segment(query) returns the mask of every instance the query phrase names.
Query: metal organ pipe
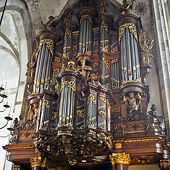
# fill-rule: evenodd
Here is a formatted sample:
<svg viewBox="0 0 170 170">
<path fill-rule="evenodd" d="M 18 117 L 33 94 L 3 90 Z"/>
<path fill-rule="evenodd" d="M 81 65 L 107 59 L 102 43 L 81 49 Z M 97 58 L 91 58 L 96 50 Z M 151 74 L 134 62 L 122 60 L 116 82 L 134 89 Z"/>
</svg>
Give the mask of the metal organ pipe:
<svg viewBox="0 0 170 170">
<path fill-rule="evenodd" d="M 34 88 L 33 92 L 36 93 L 36 89 L 37 79 L 38 72 L 40 61 L 42 49 L 42 46 L 40 50 L 39 50 L 37 58 L 38 58 L 37 61 L 35 74 L 34 83 Z"/>
<path fill-rule="evenodd" d="M 41 81 L 41 89 L 43 89 L 44 88 L 45 80 L 46 73 L 47 67 L 48 53 L 48 49 L 46 49 L 46 52 L 44 58 L 44 62 L 42 74 Z"/>
<path fill-rule="evenodd" d="M 130 37 L 129 33 L 130 35 L 129 31 L 130 32 L 129 28 L 125 28 L 126 33 L 125 31 L 126 39 L 126 46 L 127 54 L 126 52 L 127 60 L 127 68 L 128 80 L 130 80 L 131 82 L 132 78 L 132 73 L 131 58 L 131 53 L 130 44 L 131 46 L 130 41 Z"/>
<path fill-rule="evenodd" d="M 134 45 L 134 38 L 132 34 L 130 34 L 131 45 L 131 49 L 132 63 L 132 79 L 135 80 L 136 80 L 136 65 L 135 58 Z"/>
</svg>

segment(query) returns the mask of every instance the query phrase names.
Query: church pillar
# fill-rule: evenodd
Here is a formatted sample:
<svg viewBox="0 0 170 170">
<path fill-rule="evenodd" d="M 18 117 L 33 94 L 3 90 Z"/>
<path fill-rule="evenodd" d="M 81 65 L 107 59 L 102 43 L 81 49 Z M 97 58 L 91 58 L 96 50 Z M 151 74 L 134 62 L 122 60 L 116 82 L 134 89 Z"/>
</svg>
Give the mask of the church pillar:
<svg viewBox="0 0 170 170">
<path fill-rule="evenodd" d="M 121 153 L 112 153 L 112 155 L 110 155 L 110 159 L 112 164 L 112 170 L 128 170 L 128 166 L 130 162 L 131 158 L 130 160 L 130 156 L 129 154 Z"/>
</svg>

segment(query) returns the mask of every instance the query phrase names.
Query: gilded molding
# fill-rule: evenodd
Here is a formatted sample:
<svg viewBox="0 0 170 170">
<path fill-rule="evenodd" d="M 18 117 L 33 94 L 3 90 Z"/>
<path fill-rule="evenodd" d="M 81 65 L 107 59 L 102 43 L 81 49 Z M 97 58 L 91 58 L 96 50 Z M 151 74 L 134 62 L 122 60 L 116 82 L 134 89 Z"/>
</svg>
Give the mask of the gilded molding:
<svg viewBox="0 0 170 170">
<path fill-rule="evenodd" d="M 137 31 L 136 26 L 132 23 L 126 23 L 122 25 L 119 27 L 119 41 L 120 41 L 122 36 L 124 32 L 125 27 L 126 28 L 129 28 L 130 32 L 134 35 L 137 41 L 138 41 L 137 35 Z"/>
<path fill-rule="evenodd" d="M 89 20 L 92 24 L 92 17 L 91 16 L 86 14 L 87 15 L 82 15 L 80 22 L 80 24 L 81 24 L 83 20 Z"/>
<path fill-rule="evenodd" d="M 61 85 L 61 92 L 64 87 L 65 89 L 65 85 L 66 86 L 70 88 L 74 91 L 76 91 L 76 86 L 74 82 L 72 81 L 64 81 Z"/>
<path fill-rule="evenodd" d="M 42 40 L 41 40 L 39 45 L 38 52 L 40 50 L 42 45 L 45 43 L 47 44 L 47 47 L 50 51 L 53 57 L 54 47 L 54 45 L 53 40 L 49 39 L 44 39 Z"/>
<path fill-rule="evenodd" d="M 130 159 L 130 154 L 120 153 L 112 153 L 112 155 L 110 155 L 110 159 L 113 166 L 113 164 L 119 164 L 117 163 L 124 164 L 130 164 L 131 158 Z"/>
</svg>

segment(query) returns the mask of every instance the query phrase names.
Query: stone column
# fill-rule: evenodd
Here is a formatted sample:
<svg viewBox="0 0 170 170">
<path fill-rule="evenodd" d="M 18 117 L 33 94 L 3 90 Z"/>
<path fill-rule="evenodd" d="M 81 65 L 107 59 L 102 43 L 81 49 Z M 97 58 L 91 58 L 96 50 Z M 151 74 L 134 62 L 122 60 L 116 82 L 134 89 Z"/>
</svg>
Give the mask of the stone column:
<svg viewBox="0 0 170 170">
<path fill-rule="evenodd" d="M 114 169 L 119 170 L 128 170 L 128 166 L 130 162 L 131 161 L 130 156 L 129 154 L 121 153 L 112 153 L 112 155 L 110 155 L 110 159 L 112 164 L 112 170 L 116 170 Z"/>
</svg>

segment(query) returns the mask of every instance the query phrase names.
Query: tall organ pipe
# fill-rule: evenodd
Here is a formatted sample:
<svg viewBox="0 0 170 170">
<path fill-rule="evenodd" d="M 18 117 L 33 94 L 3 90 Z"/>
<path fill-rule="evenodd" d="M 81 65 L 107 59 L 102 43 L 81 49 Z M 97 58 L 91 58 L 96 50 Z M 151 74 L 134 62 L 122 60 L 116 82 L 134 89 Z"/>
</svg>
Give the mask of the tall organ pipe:
<svg viewBox="0 0 170 170">
<path fill-rule="evenodd" d="M 44 61 L 42 74 L 41 81 L 41 85 L 42 89 L 41 87 L 42 90 L 44 88 L 45 80 L 46 73 L 47 69 L 47 65 L 48 55 L 49 51 L 48 53 L 48 49 L 46 49 L 46 52 L 44 57 Z"/>
<path fill-rule="evenodd" d="M 133 80 L 136 80 L 136 65 L 135 58 L 134 45 L 134 39 L 133 34 L 130 34 L 131 44 L 131 49 L 132 63 L 132 68 L 133 66 L 132 72 L 133 76 Z"/>
<path fill-rule="evenodd" d="M 38 53 L 38 57 L 36 67 L 35 77 L 34 81 L 35 79 L 34 84 L 34 93 L 36 93 L 36 89 L 37 77 L 39 67 L 41 55 L 42 50 L 42 46 Z"/>
<path fill-rule="evenodd" d="M 44 57 L 45 52 L 46 48 L 46 44 L 44 42 L 43 46 L 44 45 L 41 56 L 40 64 L 39 68 L 37 81 L 39 82 L 39 86 L 37 88 L 37 92 L 40 92 L 40 87 L 41 77 L 43 66 L 44 60 L 43 56 Z"/>
<path fill-rule="evenodd" d="M 127 54 L 126 52 L 127 60 L 127 68 L 128 80 L 132 80 L 132 73 L 131 58 L 131 53 L 130 44 L 131 46 L 130 41 L 130 37 L 129 33 L 130 35 L 129 31 L 130 32 L 129 28 L 125 28 L 126 34 L 126 46 Z"/>
</svg>

